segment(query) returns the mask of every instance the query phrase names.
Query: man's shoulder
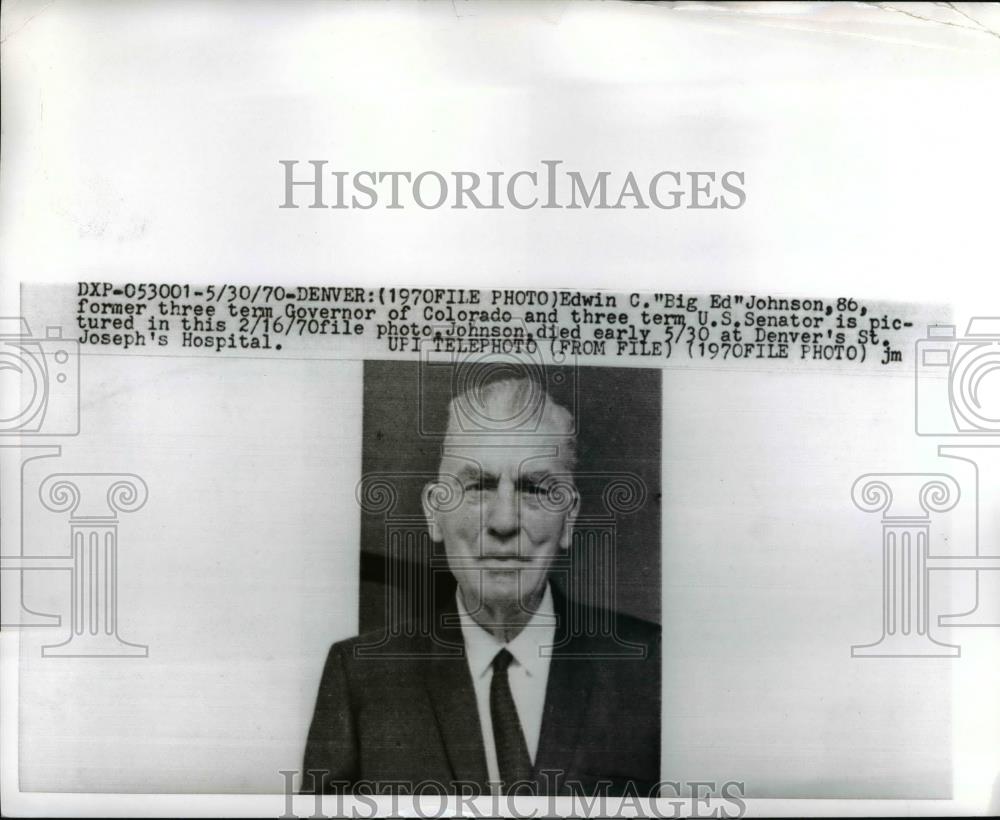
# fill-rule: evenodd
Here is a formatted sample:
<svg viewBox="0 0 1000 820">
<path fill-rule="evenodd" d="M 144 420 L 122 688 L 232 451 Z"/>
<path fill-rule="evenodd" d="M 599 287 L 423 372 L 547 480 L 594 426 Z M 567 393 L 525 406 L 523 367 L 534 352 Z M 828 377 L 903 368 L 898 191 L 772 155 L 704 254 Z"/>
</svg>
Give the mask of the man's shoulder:
<svg viewBox="0 0 1000 820">
<path fill-rule="evenodd" d="M 634 616 L 621 613 L 614 613 L 613 617 L 618 628 L 618 634 L 634 638 L 644 642 L 659 642 L 662 630 L 659 624 Z"/>
<path fill-rule="evenodd" d="M 369 671 L 380 661 L 392 662 L 395 674 L 401 674 L 408 664 L 422 664 L 432 660 L 464 659 L 464 643 L 460 630 L 453 628 L 433 629 L 423 623 L 407 622 L 395 628 L 380 627 L 333 643 L 330 649 L 328 663 L 335 661 L 352 668 L 364 660 Z M 647 649 L 646 656 L 658 655 L 661 639 L 661 628 L 659 624 L 615 610 L 595 607 L 563 599 L 559 608 L 559 629 L 571 644 L 561 643 L 557 652 L 570 646 L 583 651 L 589 650 L 601 654 L 605 644 L 627 646 L 641 645 Z"/>
<path fill-rule="evenodd" d="M 661 628 L 659 624 L 616 610 L 591 606 L 571 601 L 565 601 L 562 616 L 565 620 L 562 627 L 564 634 L 577 649 L 603 655 L 610 653 L 616 655 L 630 647 L 644 647 L 643 657 L 658 656 L 661 642 Z"/>
<path fill-rule="evenodd" d="M 579 602 L 569 597 L 560 602 L 561 614 L 568 619 L 570 629 L 576 624 L 598 625 L 602 626 L 613 625 L 618 634 L 626 634 L 639 638 L 658 639 L 661 633 L 660 624 L 614 609 L 595 606 Z"/>
<path fill-rule="evenodd" d="M 407 660 L 422 661 L 433 659 L 463 657 L 462 644 L 454 640 L 454 636 L 441 636 L 424 624 L 405 623 L 395 628 L 380 627 L 363 632 L 356 636 L 336 641 L 332 645 L 328 654 L 331 659 L 336 658 L 346 665 L 362 662 L 393 661 L 397 667 Z"/>
</svg>

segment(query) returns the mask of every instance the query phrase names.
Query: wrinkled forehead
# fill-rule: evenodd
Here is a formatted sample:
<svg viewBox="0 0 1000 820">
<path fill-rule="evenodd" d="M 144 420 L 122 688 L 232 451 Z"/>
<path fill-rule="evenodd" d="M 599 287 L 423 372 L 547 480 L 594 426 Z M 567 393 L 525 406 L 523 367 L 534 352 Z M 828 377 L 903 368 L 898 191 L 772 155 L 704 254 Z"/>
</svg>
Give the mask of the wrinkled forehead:
<svg viewBox="0 0 1000 820">
<path fill-rule="evenodd" d="M 509 380 L 491 384 L 479 390 L 467 391 L 456 396 L 449 405 L 448 423 L 442 448 L 441 475 L 469 472 L 471 466 L 484 473 L 517 475 L 547 473 L 564 475 L 571 474 L 575 461 L 574 419 L 567 409 L 555 403 L 539 385 L 525 380 Z"/>
<path fill-rule="evenodd" d="M 532 434 L 503 434 L 487 433 L 465 434 L 448 433 L 443 443 L 439 472 L 443 476 L 480 472 L 493 475 L 535 475 L 539 474 L 572 475 L 571 439 L 562 431 L 540 430 Z"/>
</svg>

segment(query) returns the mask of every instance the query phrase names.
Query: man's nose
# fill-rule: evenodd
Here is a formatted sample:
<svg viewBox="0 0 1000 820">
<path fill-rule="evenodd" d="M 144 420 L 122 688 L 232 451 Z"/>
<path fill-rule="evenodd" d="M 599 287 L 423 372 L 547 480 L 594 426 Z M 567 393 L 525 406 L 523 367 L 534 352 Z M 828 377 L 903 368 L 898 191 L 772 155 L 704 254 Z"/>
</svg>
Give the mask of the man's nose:
<svg viewBox="0 0 1000 820">
<path fill-rule="evenodd" d="M 516 536 L 519 529 L 519 518 L 518 501 L 513 482 L 503 478 L 499 483 L 497 490 L 486 510 L 486 526 L 489 533 L 497 538 L 507 539 Z"/>
</svg>

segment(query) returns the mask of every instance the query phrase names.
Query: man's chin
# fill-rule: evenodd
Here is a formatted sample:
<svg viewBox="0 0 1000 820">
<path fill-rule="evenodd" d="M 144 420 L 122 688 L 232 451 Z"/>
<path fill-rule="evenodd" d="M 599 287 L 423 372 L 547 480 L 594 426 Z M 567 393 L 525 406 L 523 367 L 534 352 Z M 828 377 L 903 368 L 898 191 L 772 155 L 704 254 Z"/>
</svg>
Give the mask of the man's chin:
<svg viewBox="0 0 1000 820">
<path fill-rule="evenodd" d="M 481 583 L 476 592 L 476 596 L 484 606 L 494 609 L 506 609 L 517 606 L 523 601 L 531 601 L 544 587 L 543 579 L 532 577 L 534 574 L 511 568 L 492 568 L 481 571 Z"/>
<path fill-rule="evenodd" d="M 480 592 L 482 600 L 486 603 L 496 605 L 513 603 L 518 599 L 521 586 L 520 572 L 513 569 L 488 569 L 481 572 L 481 587 Z"/>
</svg>

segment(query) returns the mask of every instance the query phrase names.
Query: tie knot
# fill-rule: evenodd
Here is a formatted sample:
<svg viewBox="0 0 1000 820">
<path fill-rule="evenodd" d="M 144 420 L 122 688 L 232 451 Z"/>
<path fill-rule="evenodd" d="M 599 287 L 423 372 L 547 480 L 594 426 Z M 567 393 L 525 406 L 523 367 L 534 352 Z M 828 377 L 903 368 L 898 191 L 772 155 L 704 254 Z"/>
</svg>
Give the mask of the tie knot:
<svg viewBox="0 0 1000 820">
<path fill-rule="evenodd" d="M 492 662 L 493 669 L 495 673 L 505 674 L 507 670 L 514 658 L 512 654 L 505 648 L 503 648 L 497 653 Z"/>
</svg>

